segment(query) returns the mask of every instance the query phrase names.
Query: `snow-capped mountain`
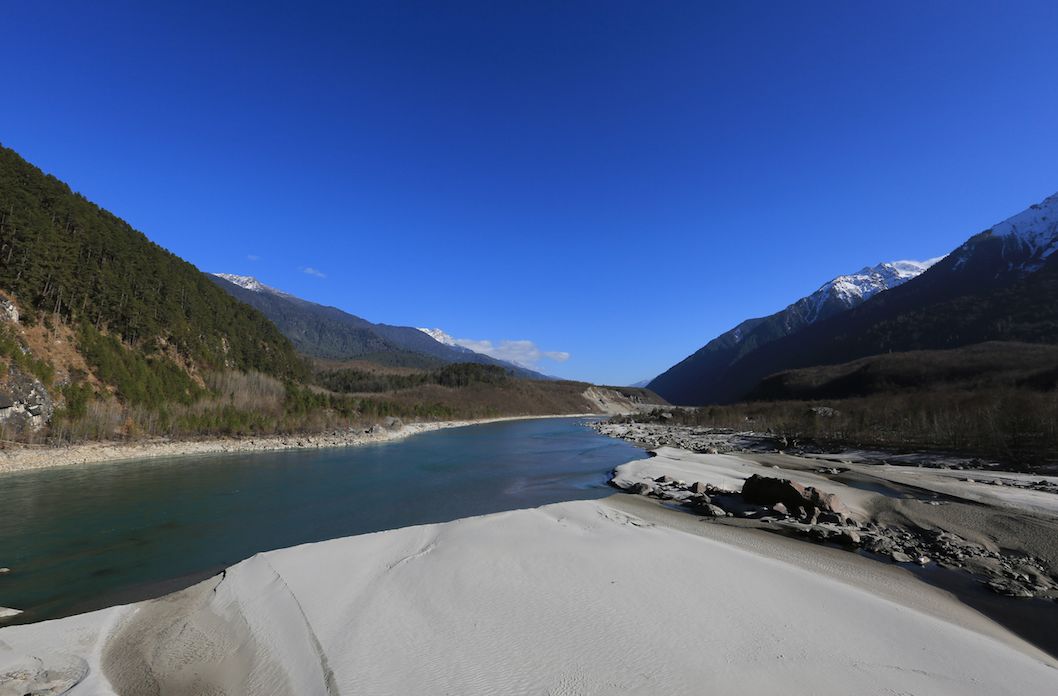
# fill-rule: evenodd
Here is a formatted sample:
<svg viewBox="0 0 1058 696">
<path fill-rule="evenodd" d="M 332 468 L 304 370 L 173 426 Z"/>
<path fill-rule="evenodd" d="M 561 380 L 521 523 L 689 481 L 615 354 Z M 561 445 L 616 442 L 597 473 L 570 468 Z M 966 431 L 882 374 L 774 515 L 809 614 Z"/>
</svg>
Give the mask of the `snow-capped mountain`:
<svg viewBox="0 0 1058 696">
<path fill-rule="evenodd" d="M 649 382 L 648 387 L 673 403 L 692 403 L 715 380 L 719 379 L 727 368 L 743 356 L 767 344 L 800 331 L 804 328 L 857 307 L 882 292 L 897 287 L 918 276 L 939 261 L 940 257 L 924 261 L 903 261 L 884 262 L 857 272 L 838 276 L 819 287 L 815 292 L 794 302 L 781 311 L 766 317 L 749 319 L 714 339 L 692 355 Z"/>
<path fill-rule="evenodd" d="M 268 293 L 282 296 L 287 294 L 263 283 L 251 276 L 240 275 L 224 273 L 212 273 L 211 275 L 221 278 L 244 289 L 254 292 L 263 293 Z"/>
<path fill-rule="evenodd" d="M 973 237 L 953 253 L 954 261 L 953 270 L 959 270 L 975 256 L 989 247 L 995 247 L 1004 262 L 999 269 L 1003 271 L 1016 271 L 1031 272 L 1039 269 L 1058 248 L 1058 192 L 1038 204 L 1034 205 Z"/>
<path fill-rule="evenodd" d="M 872 267 L 866 267 L 856 273 L 838 276 L 824 284 L 811 295 L 798 301 L 806 311 L 804 318 L 809 323 L 813 323 L 832 314 L 858 305 L 882 291 L 888 290 L 916 277 L 936 263 L 943 257 L 938 257 L 924 261 L 914 261 L 906 260 L 880 263 Z"/>
<path fill-rule="evenodd" d="M 748 320 L 714 340 L 652 381 L 649 387 L 673 403 L 692 404 L 728 402 L 747 397 L 762 380 L 785 370 L 839 363 L 891 352 L 956 348 L 987 341 L 1052 342 L 1058 321 L 1058 193 L 969 239 L 945 257 L 924 262 L 894 262 L 873 267 L 829 281 L 812 294 L 770 317 Z"/>
<path fill-rule="evenodd" d="M 439 328 L 428 328 L 418 327 L 418 330 L 428 335 L 436 341 L 445 345 L 452 346 L 458 346 L 454 338 L 441 329 Z"/>
<path fill-rule="evenodd" d="M 754 338 L 753 347 L 762 345 L 761 326 L 767 324 L 782 326 L 780 334 L 788 334 L 857 306 L 879 293 L 896 287 L 918 276 L 943 258 L 938 257 L 924 261 L 904 260 L 880 263 L 872 267 L 866 267 L 855 273 L 840 275 L 820 286 L 815 292 L 794 302 L 781 311 L 768 317 L 747 320 L 714 340 L 722 340 L 726 343 L 741 344 L 749 338 Z"/>
<path fill-rule="evenodd" d="M 440 328 L 420 328 L 417 330 L 427 335 L 437 342 L 454 350 L 468 354 L 479 355 L 488 355 L 472 349 L 460 344 L 455 338 Z"/>
</svg>

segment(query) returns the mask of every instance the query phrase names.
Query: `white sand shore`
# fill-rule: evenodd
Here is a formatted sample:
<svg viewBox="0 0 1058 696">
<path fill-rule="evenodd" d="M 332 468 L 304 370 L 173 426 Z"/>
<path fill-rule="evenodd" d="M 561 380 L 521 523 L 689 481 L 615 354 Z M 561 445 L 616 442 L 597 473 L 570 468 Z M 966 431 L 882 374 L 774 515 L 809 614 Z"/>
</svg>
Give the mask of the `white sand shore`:
<svg viewBox="0 0 1058 696">
<path fill-rule="evenodd" d="M 942 592 L 924 585 L 903 571 L 846 553 L 749 530 L 705 524 L 635 496 L 616 496 L 606 501 L 575 502 L 336 540 L 256 555 L 209 581 L 161 599 L 61 620 L 0 629 L 0 694 L 23 694 L 47 682 L 59 687 L 76 682 L 69 694 L 591 694 L 606 693 L 963 694 L 1040 696 L 1058 693 L 1058 672 L 1052 659 Z"/>
<path fill-rule="evenodd" d="M 138 459 L 161 458 L 221 453 L 343 447 L 397 440 L 419 433 L 486 423 L 545 418 L 567 418 L 594 416 L 599 414 L 586 413 L 530 416 L 515 416 L 473 420 L 411 423 L 392 429 L 379 428 L 370 432 L 359 430 L 314 434 L 239 438 L 217 438 L 194 440 L 157 440 L 126 442 L 95 442 L 59 447 L 35 447 L 15 445 L 0 451 L 0 474 L 27 470 Z"/>
<path fill-rule="evenodd" d="M 870 551 L 897 559 L 896 552 L 916 559 L 923 556 L 948 567 L 961 567 L 975 574 L 980 581 L 998 585 L 998 591 L 1016 596 L 1058 597 L 1058 497 L 1045 475 L 875 464 L 843 459 L 836 469 L 818 459 L 775 453 L 745 452 L 721 454 L 702 454 L 671 447 L 658 447 L 652 457 L 627 463 L 615 469 L 613 484 L 629 490 L 638 484 L 650 485 L 663 476 L 688 483 L 687 487 L 676 486 L 665 491 L 666 498 L 678 502 L 693 497 L 688 484 L 699 482 L 738 494 L 747 478 L 753 475 L 786 479 L 835 495 L 846 507 Z M 798 526 L 796 519 L 768 513 L 766 507 L 757 507 L 767 528 L 788 531 Z M 720 502 L 739 514 L 737 497 Z M 1031 484 L 1043 485 L 1045 491 L 1024 487 Z M 1021 578 L 1032 564 L 1032 573 Z"/>
</svg>

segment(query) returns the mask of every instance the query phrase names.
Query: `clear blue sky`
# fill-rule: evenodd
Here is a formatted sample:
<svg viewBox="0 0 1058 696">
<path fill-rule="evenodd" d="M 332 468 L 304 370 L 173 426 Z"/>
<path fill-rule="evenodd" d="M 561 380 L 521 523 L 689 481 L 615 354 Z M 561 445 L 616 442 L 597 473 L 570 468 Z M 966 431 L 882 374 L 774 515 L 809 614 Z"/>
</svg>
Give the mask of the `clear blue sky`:
<svg viewBox="0 0 1058 696">
<path fill-rule="evenodd" d="M 205 270 L 250 274 L 286 290 L 381 322 L 440 327 L 457 337 L 483 340 L 528 339 L 545 351 L 569 351 L 569 361 L 539 363 L 550 374 L 622 384 L 652 376 L 743 319 L 776 311 L 833 276 L 884 260 L 939 256 L 982 229 L 1058 190 L 1058 2 L 508 2 L 222 3 L 62 2 L 4 2 L 0 62 L 0 141 Z"/>
</svg>

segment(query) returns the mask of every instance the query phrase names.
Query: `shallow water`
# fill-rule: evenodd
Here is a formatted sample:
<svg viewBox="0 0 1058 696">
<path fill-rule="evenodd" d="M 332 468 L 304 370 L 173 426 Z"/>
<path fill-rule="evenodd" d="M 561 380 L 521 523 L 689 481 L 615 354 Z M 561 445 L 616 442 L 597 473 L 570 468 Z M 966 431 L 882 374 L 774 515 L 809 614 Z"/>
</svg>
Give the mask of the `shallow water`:
<svg viewBox="0 0 1058 696">
<path fill-rule="evenodd" d="M 494 423 L 420 434 L 401 441 L 335 449 L 215 455 L 84 466 L 0 476 L 0 564 L 13 570 L 0 578 L 0 605 L 25 610 L 16 622 L 36 621 L 157 595 L 188 584 L 258 552 L 332 538 L 570 500 L 602 498 L 612 492 L 606 484 L 613 467 L 644 455 L 640 448 L 593 433 L 578 419 L 544 419 Z"/>
</svg>

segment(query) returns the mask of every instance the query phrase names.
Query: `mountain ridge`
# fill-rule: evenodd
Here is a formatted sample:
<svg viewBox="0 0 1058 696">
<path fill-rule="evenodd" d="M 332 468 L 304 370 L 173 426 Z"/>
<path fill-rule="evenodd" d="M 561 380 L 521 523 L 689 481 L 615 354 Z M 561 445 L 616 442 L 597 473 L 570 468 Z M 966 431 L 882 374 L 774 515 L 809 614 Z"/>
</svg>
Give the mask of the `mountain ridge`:
<svg viewBox="0 0 1058 696">
<path fill-rule="evenodd" d="M 942 258 L 938 257 L 925 261 L 901 261 L 885 262 L 866 267 L 854 273 L 840 275 L 824 283 L 812 293 L 788 305 L 782 310 L 767 316 L 748 319 L 713 339 L 697 351 L 648 382 L 646 386 L 673 403 L 690 403 L 697 385 L 688 384 L 689 374 L 695 374 L 706 383 L 719 378 L 723 370 L 746 354 L 781 337 L 795 333 L 807 326 L 859 305 L 879 293 L 897 286 L 919 275 Z"/>
<path fill-rule="evenodd" d="M 650 388 L 669 400 L 687 404 L 724 403 L 744 398 L 762 378 L 783 370 L 844 362 L 888 351 L 949 349 L 984 341 L 1058 342 L 1058 240 L 1058 193 L 972 237 L 918 275 L 884 291 L 877 292 L 859 304 L 752 347 L 720 367 L 685 360 L 650 383 Z M 674 389 L 661 378 L 671 380 L 675 377 L 681 381 Z"/>
<path fill-rule="evenodd" d="M 487 356 L 458 345 L 442 343 L 428 333 L 416 328 L 373 322 L 335 307 L 315 303 L 266 285 L 252 276 L 218 273 L 210 273 L 209 279 L 237 299 L 256 308 L 269 318 L 300 352 L 312 357 L 336 360 L 366 358 L 386 364 L 428 367 L 463 362 L 501 366 L 519 376 L 534 379 L 550 379 L 544 375 L 519 365 Z"/>
</svg>

